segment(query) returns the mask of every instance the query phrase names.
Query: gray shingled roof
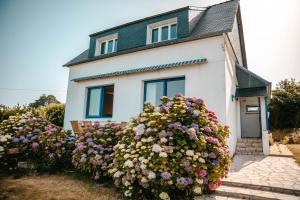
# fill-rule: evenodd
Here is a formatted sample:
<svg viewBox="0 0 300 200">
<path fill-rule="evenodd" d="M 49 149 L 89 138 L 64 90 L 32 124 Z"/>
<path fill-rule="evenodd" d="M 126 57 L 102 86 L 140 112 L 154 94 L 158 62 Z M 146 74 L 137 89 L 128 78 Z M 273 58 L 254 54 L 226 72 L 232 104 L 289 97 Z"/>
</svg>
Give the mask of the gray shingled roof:
<svg viewBox="0 0 300 200">
<path fill-rule="evenodd" d="M 190 35 L 185 38 L 178 39 L 144 46 L 126 50 L 113 53 L 109 54 L 102 55 L 92 58 L 88 58 L 88 50 L 86 50 L 76 57 L 63 66 L 71 66 L 73 65 L 91 61 L 119 55 L 152 48 L 178 43 L 199 39 L 208 37 L 217 36 L 222 34 L 226 32 L 230 32 L 233 27 L 235 16 L 238 6 L 238 0 L 233 0 L 211 6 L 207 8 L 207 9 L 203 15 Z"/>
<path fill-rule="evenodd" d="M 244 67 L 240 66 L 241 65 L 236 64 L 236 74 L 238 82 L 238 87 L 241 88 L 252 88 L 261 87 L 265 87 L 271 84 L 271 83 L 264 79 L 254 73 L 250 71 Z"/>
<path fill-rule="evenodd" d="M 235 96 L 238 97 L 245 97 L 264 96 L 268 96 L 268 91 L 267 87 L 270 87 L 271 83 L 252 72 L 245 68 L 237 64 L 236 65 L 236 75 L 238 82 L 238 88 L 237 88 Z"/>
<path fill-rule="evenodd" d="M 186 61 L 177 62 L 173 63 L 158 65 L 153 66 L 145 67 L 134 69 L 118 71 L 96 75 L 91 76 L 83 77 L 73 79 L 71 80 L 77 82 L 95 79 L 107 78 L 109 77 L 125 75 L 130 74 L 140 73 L 145 72 L 149 72 L 163 69 L 167 69 L 180 67 L 185 66 L 196 64 L 206 63 L 207 61 L 206 57 L 201 59 L 198 59 Z"/>
</svg>

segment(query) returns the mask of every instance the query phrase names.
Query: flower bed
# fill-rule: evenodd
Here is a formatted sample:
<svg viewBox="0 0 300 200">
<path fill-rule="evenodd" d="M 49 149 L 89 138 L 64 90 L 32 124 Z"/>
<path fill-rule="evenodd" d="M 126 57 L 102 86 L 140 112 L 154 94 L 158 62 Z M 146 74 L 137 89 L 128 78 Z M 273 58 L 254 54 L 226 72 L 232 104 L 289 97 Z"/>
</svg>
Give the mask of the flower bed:
<svg viewBox="0 0 300 200">
<path fill-rule="evenodd" d="M 98 123 L 94 123 L 94 125 L 88 128 L 84 129 L 84 133 L 78 136 L 76 142 L 76 147 L 73 152 L 72 162 L 76 168 L 83 172 L 87 173 L 92 174 L 93 178 L 97 180 L 98 179 L 103 176 L 107 176 L 107 166 L 111 163 L 112 159 L 111 158 L 111 154 L 113 150 L 113 146 L 117 143 L 118 139 L 122 132 L 122 125 L 120 124 L 111 123 L 103 125 L 101 125 Z"/>
<path fill-rule="evenodd" d="M 4 160 L 9 158 L 10 154 L 14 154 L 19 153 L 20 155 L 16 158 L 20 161 L 23 160 L 31 162 L 39 169 L 60 168 L 67 164 L 66 162 L 70 159 L 69 155 L 73 145 L 72 137 L 68 137 L 70 136 L 60 128 L 50 123 L 43 118 L 35 117 L 32 113 L 28 112 L 28 113 L 16 116 L 12 116 L 0 123 L 0 150 L 2 150 L 2 165 L 5 165 Z"/>
<path fill-rule="evenodd" d="M 113 176 L 116 186 L 120 187 L 125 198 L 132 199 L 151 198 L 166 200 L 179 193 L 190 198 L 190 197 L 214 190 L 221 184 L 221 178 L 226 176 L 231 160 L 226 140 L 229 135 L 228 127 L 222 127 L 219 123 L 215 114 L 208 110 L 201 99 L 193 98 L 185 98 L 180 95 L 170 99 L 163 97 L 161 106 L 155 108 L 149 105 L 147 105 L 142 113 L 127 124 L 124 130 L 124 134 L 112 152 L 113 162 L 109 166 L 109 173 Z"/>
</svg>

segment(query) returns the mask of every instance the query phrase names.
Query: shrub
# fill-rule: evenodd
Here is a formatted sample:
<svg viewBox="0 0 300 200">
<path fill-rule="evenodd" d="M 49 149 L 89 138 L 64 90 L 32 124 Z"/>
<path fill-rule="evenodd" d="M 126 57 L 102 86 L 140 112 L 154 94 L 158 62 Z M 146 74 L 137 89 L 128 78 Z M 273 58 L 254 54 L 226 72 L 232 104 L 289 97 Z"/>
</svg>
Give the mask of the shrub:
<svg viewBox="0 0 300 200">
<path fill-rule="evenodd" d="M 11 107 L 11 108 L 4 105 L 0 104 L 0 124 L 3 120 L 7 120 L 9 117 L 10 116 L 14 116 L 18 114 L 23 114 L 30 110 L 30 109 L 24 106 L 22 107 L 19 105 L 15 105 L 17 106 Z"/>
<path fill-rule="evenodd" d="M 53 103 L 46 106 L 39 107 L 38 110 L 39 114 L 44 117 L 50 122 L 58 126 L 62 127 L 64 122 L 64 116 L 65 108 L 64 104 L 54 103 Z"/>
<path fill-rule="evenodd" d="M 107 176 L 107 166 L 111 163 L 112 159 L 111 158 L 111 154 L 113 150 L 113 146 L 117 143 L 119 137 L 122 132 L 122 127 L 120 124 L 110 123 L 103 125 L 98 124 L 100 123 L 95 123 L 94 125 L 88 128 L 84 129 L 84 133 L 78 136 L 76 142 L 76 147 L 73 152 L 72 161 L 75 167 L 81 171 L 92 175 L 95 180 L 99 179 L 100 177 Z"/>
<path fill-rule="evenodd" d="M 193 98 L 185 98 L 179 94 L 175 97 L 170 99 L 163 97 L 161 106 L 155 108 L 149 104 L 145 106 L 144 112 L 140 113 L 138 117 L 132 119 L 125 128 L 121 139 L 114 148 L 114 153 L 112 153 L 113 161 L 109 166 L 109 173 L 113 176 L 116 186 L 120 187 L 125 198 L 132 199 L 141 199 L 145 198 L 154 199 L 170 199 L 171 197 L 179 194 L 191 198 L 196 195 L 215 190 L 221 183 L 221 178 L 227 174 L 231 160 L 226 140 L 229 135 L 228 127 L 223 127 L 219 124 L 215 113 L 208 110 L 201 99 Z"/>
<path fill-rule="evenodd" d="M 72 148 L 73 142 L 71 137 L 65 132 L 60 128 L 52 124 L 43 118 L 38 117 L 34 117 L 32 113 L 28 112 L 21 115 L 14 116 L 10 116 L 8 120 L 4 120 L 0 125 L 0 135 L 2 139 L 3 143 L 1 145 L 4 151 L 3 160 L 7 160 L 10 156 L 8 151 L 15 147 L 20 153 L 18 157 L 17 156 L 18 161 L 25 160 L 33 163 L 37 169 L 42 170 L 52 170 L 61 168 L 69 164 L 67 162 L 68 160 L 70 164 L 70 152 Z"/>
</svg>

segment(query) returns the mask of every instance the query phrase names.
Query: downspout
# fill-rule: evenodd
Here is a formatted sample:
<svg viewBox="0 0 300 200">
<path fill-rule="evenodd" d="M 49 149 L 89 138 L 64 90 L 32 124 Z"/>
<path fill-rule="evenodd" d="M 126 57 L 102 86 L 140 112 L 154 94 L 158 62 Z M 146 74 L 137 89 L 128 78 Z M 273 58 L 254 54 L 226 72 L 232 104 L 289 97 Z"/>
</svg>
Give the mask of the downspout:
<svg viewBox="0 0 300 200">
<path fill-rule="evenodd" d="M 266 120 L 266 130 L 269 130 L 269 122 L 268 119 L 269 121 L 268 110 L 268 96 L 265 96 L 265 106 Z"/>
</svg>

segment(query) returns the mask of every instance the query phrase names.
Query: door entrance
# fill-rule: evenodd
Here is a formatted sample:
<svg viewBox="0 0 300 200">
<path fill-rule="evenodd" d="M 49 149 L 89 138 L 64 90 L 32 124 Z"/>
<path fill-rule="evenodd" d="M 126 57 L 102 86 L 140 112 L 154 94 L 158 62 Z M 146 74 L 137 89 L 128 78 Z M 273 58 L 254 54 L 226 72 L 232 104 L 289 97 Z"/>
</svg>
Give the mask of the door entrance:
<svg viewBox="0 0 300 200">
<path fill-rule="evenodd" d="M 261 137 L 261 133 L 260 114 L 260 102 L 258 97 L 248 97 L 246 98 L 241 98 L 241 104 L 240 102 L 241 110 L 241 133 L 242 138 L 259 138 Z"/>
</svg>

